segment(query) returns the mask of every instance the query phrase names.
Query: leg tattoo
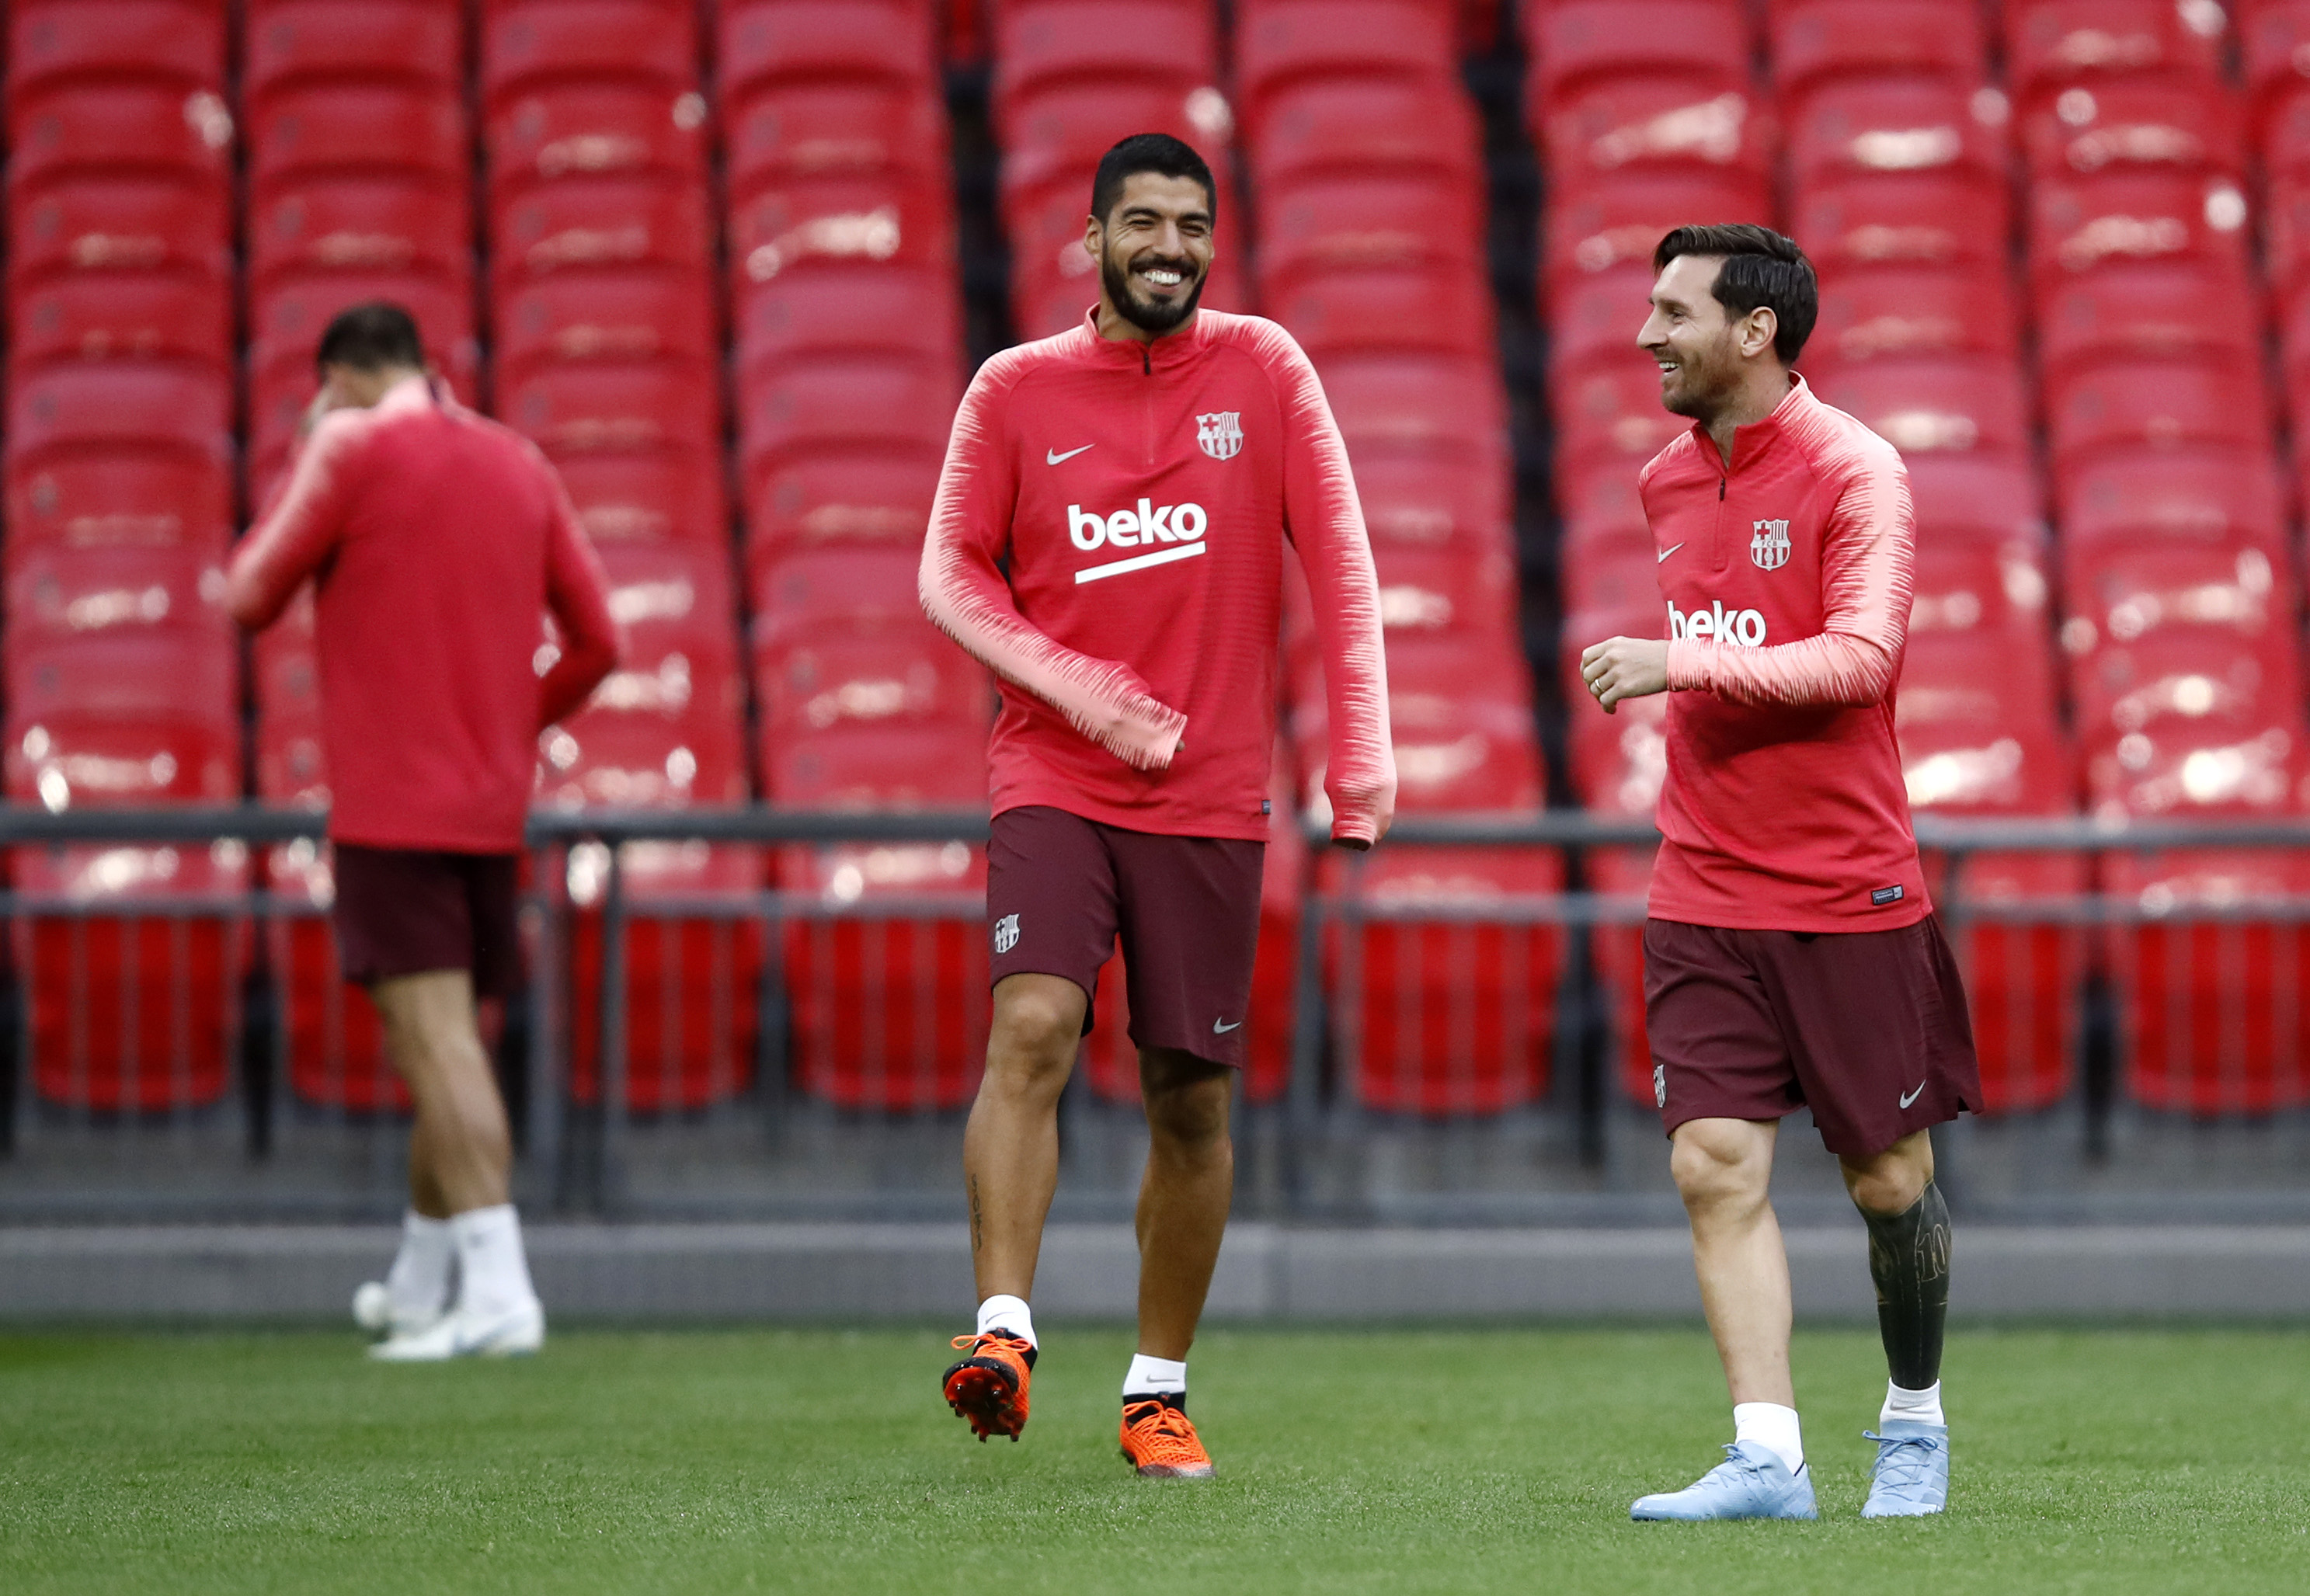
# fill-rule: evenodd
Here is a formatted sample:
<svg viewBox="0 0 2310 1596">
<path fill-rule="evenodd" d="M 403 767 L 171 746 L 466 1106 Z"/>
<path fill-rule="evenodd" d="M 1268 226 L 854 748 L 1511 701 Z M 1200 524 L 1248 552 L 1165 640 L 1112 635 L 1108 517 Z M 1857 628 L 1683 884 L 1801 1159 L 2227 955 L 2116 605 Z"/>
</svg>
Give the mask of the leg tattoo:
<svg viewBox="0 0 2310 1596">
<path fill-rule="evenodd" d="M 1880 1332 L 1893 1383 L 1906 1390 L 1921 1391 L 1934 1385 L 1940 1375 L 1948 1301 L 1951 1238 L 1948 1209 L 1936 1184 L 1929 1179 L 1916 1202 L 1898 1216 L 1863 1215 L 1868 1228 L 1870 1265 L 1878 1299 Z"/>
<path fill-rule="evenodd" d="M 975 1257 L 981 1251 L 983 1245 L 983 1213 L 977 1177 L 974 1174 L 968 1180 L 968 1200 L 972 1253 Z"/>
</svg>

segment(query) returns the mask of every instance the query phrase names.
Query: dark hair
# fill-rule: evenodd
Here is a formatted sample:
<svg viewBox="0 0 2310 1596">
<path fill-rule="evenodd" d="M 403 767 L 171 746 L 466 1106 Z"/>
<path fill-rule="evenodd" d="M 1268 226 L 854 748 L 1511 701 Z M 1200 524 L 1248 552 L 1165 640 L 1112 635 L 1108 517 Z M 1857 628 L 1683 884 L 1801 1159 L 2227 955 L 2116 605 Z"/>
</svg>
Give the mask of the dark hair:
<svg viewBox="0 0 2310 1596">
<path fill-rule="evenodd" d="M 316 353 L 316 363 L 342 365 L 367 373 L 395 367 L 423 369 L 425 359 L 417 325 L 408 310 L 389 302 L 368 302 L 347 308 L 334 317 L 321 337 Z"/>
<path fill-rule="evenodd" d="M 1723 258 L 1712 290 L 1715 298 L 1732 317 L 1743 317 L 1761 306 L 1776 311 L 1775 352 L 1785 365 L 1793 365 L 1809 338 L 1818 315 L 1818 284 L 1812 264 L 1792 239 L 1761 225 L 1743 224 L 1688 225 L 1672 230 L 1662 239 L 1654 255 L 1655 274 L 1682 255 Z"/>
<path fill-rule="evenodd" d="M 1133 175 L 1149 172 L 1172 178 L 1188 178 L 1199 183 L 1205 192 L 1207 203 L 1216 221 L 1216 187 L 1209 165 L 1192 146 L 1171 135 L 1157 132 L 1130 135 L 1109 148 L 1098 165 L 1091 198 L 1091 213 L 1103 223 L 1120 199 L 1126 178 Z"/>
</svg>

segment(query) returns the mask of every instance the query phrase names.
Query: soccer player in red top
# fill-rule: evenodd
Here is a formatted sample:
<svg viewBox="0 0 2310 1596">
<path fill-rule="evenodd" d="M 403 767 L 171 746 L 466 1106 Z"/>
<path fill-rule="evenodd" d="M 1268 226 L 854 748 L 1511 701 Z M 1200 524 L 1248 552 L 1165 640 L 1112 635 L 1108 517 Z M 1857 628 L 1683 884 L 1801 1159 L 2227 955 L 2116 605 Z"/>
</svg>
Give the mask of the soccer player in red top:
<svg viewBox="0 0 2310 1596">
<path fill-rule="evenodd" d="M 1178 139 L 1142 134 L 1109 150 L 1096 174 L 1084 246 L 1100 268 L 1101 299 L 1076 329 L 996 355 L 977 372 L 957 417 L 921 567 L 921 599 L 931 619 L 1000 677 L 1002 707 L 990 742 L 994 819 L 988 853 L 994 1011 L 985 1077 L 965 1133 L 966 1186 L 980 1314 L 943 1392 L 982 1438 L 1023 1427 L 1037 1341 L 1028 1302 L 1057 1168 L 1056 1104 L 1088 1028 L 1097 979 L 1120 936 L 1151 1147 L 1138 1208 L 1140 1349 L 1123 1384 L 1125 1454 L 1145 1477 L 1208 1476 L 1211 1463 L 1185 1413 L 1186 1360 L 1220 1244 L 1231 1193 L 1230 1071 L 1243 1063 L 1274 733 L 1281 591 L 1287 540 L 1307 574 L 1326 668 L 1331 741 L 1325 778 L 1335 841 L 1367 849 L 1386 832 L 1395 794 L 1375 572 L 1343 446 L 1314 371 L 1289 334 L 1271 322 L 1196 308 L 1214 254 L 1214 186 L 1206 163 Z"/>
<path fill-rule="evenodd" d="M 286 486 L 235 553 L 226 604 L 244 628 L 269 626 L 310 578 L 332 804 L 335 928 L 344 977 L 367 987 L 383 1019 L 386 1053 L 416 1102 L 403 1245 L 386 1280 L 356 1297 L 356 1318 L 389 1334 L 371 1356 L 395 1362 L 535 1350 L 544 1331 L 508 1190 L 508 1122 L 476 1022 L 476 999 L 505 1000 L 520 982 L 516 881 L 540 731 L 578 707 L 615 664 L 619 646 L 604 577 L 557 478 L 536 448 L 509 430 L 456 405 L 427 376 L 417 326 L 400 307 L 376 303 L 346 309 L 326 329 L 317 353 L 323 383 Z M 560 626 L 560 655 L 541 676 L 536 664 L 548 609 Z M 453 1256 L 459 1283 L 454 1305 L 447 1297 Z"/>
<path fill-rule="evenodd" d="M 1659 804 L 1660 847 L 1645 932 L 1646 1011 L 1657 1104 L 1672 1143 L 1672 1169 L 1691 1222 L 1701 1295 L 1734 1401 L 1736 1439 L 1725 1462 L 1687 1490 L 1639 1499 L 1636 1519 L 1816 1516 L 1789 1371 L 1790 1285 L 1768 1185 L 1779 1117 L 1808 1106 L 1864 1220 L 1890 1377 L 1867 1518 L 1939 1513 L 1946 1499 L 1949 1452 L 1939 1382 L 1950 1243 L 1948 1210 L 1934 1181 L 1929 1128 L 1982 1101 L 1960 977 L 1924 890 L 1895 735 L 1895 695 L 1911 603 L 1914 529 L 1906 472 L 1896 451 L 1853 418 L 1821 403 L 1792 369 L 1816 318 L 1812 265 L 1791 240 L 1758 226 L 1680 227 L 1657 247 L 1655 283 L 1638 343 L 1659 363 L 1663 405 L 1695 423 L 1647 464 L 1639 480 L 1667 611 L 1667 640 L 1612 638 L 1585 650 L 1582 673 L 1599 706 L 1667 690 L 1667 773 Z"/>
</svg>

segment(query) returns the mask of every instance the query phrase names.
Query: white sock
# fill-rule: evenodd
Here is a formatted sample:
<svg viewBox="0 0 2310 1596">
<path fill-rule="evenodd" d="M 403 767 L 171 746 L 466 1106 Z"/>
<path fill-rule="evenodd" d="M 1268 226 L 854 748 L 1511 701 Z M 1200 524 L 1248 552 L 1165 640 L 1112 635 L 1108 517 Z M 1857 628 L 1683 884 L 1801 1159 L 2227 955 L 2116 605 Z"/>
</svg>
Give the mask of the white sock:
<svg viewBox="0 0 2310 1596">
<path fill-rule="evenodd" d="M 392 1313 L 399 1320 L 420 1320 L 439 1314 L 448 1298 L 451 1262 L 456 1253 L 449 1220 L 430 1219 L 412 1210 L 405 1212 L 402 1242 L 385 1280 Z"/>
<path fill-rule="evenodd" d="M 488 1314 L 507 1312 L 535 1300 L 515 1208 L 509 1203 L 457 1213 L 448 1222 L 455 1237 L 461 1277 L 458 1307 Z"/>
<path fill-rule="evenodd" d="M 983 1335 L 997 1329 L 1006 1331 L 1014 1338 L 1025 1340 L 1029 1345 L 1038 1347 L 1029 1306 L 1025 1300 L 1011 1294 L 988 1297 L 980 1304 L 977 1314 L 977 1332 Z"/>
<path fill-rule="evenodd" d="M 1126 1397 L 1159 1394 L 1184 1395 L 1186 1391 L 1186 1363 L 1183 1360 L 1175 1361 L 1158 1358 L 1141 1353 L 1134 1355 L 1123 1384 L 1123 1394 Z"/>
<path fill-rule="evenodd" d="M 1793 1473 L 1802 1468 L 1804 1461 L 1798 1412 L 1793 1408 L 1777 1404 L 1752 1402 L 1735 1404 L 1733 1410 L 1737 1442 L 1756 1442 L 1777 1454 Z"/>
<path fill-rule="evenodd" d="M 1911 1391 L 1889 1382 L 1888 1392 L 1880 1414 L 1880 1423 L 1904 1421 L 1939 1426 L 1946 1425 L 1941 1397 L 1941 1385 L 1939 1381 L 1923 1391 Z"/>
</svg>

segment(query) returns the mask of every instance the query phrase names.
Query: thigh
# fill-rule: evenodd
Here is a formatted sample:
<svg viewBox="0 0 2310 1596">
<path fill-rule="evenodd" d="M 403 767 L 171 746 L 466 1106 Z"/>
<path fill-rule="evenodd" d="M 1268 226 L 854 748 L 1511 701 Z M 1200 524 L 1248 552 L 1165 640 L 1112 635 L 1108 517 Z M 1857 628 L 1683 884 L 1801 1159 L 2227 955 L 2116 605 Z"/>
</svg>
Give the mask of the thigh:
<svg viewBox="0 0 2310 1596">
<path fill-rule="evenodd" d="M 1090 1030 L 1099 971 L 1114 951 L 1118 930 L 1117 890 L 1114 863 L 1097 824 L 1054 807 L 1031 806 L 1007 811 L 993 819 L 988 846 L 988 909 L 992 984 L 1020 973 L 1062 976 L 1081 987 L 1085 994 L 1084 1031 Z"/>
<path fill-rule="evenodd" d="M 1170 1048 L 1234 1069 L 1245 1063 L 1247 1014 L 1259 925 L 1264 844 L 1255 840 L 1166 836 L 1106 828 L 1116 860 L 1132 1040 L 1142 1049 Z"/>
<path fill-rule="evenodd" d="M 1845 1158 L 1865 1158 L 1982 1102 L 1978 1070 L 1960 976 L 1935 916 L 1893 931 L 1798 936 L 1776 932 L 1760 962 L 1788 1035 L 1802 1089 L 1828 1149 Z"/>
<path fill-rule="evenodd" d="M 471 971 L 473 959 L 473 927 L 465 880 L 451 855 L 425 851 L 369 848 L 341 844 L 334 847 L 332 919 L 338 941 L 341 967 L 345 979 L 364 985 L 407 976 L 442 971 Z"/>
<path fill-rule="evenodd" d="M 506 1000 L 517 993 L 523 984 L 523 966 L 518 920 L 518 854 L 479 854 L 458 856 L 458 867 L 464 880 L 473 948 L 471 967 L 476 998 Z"/>
<path fill-rule="evenodd" d="M 1804 1103 L 1792 1054 L 1765 986 L 1748 953 L 1750 933 L 1654 919 L 1646 921 L 1643 935 L 1647 1037 L 1653 1056 L 1655 1102 L 1667 1134 L 1695 1119 L 1776 1120 Z"/>
</svg>

